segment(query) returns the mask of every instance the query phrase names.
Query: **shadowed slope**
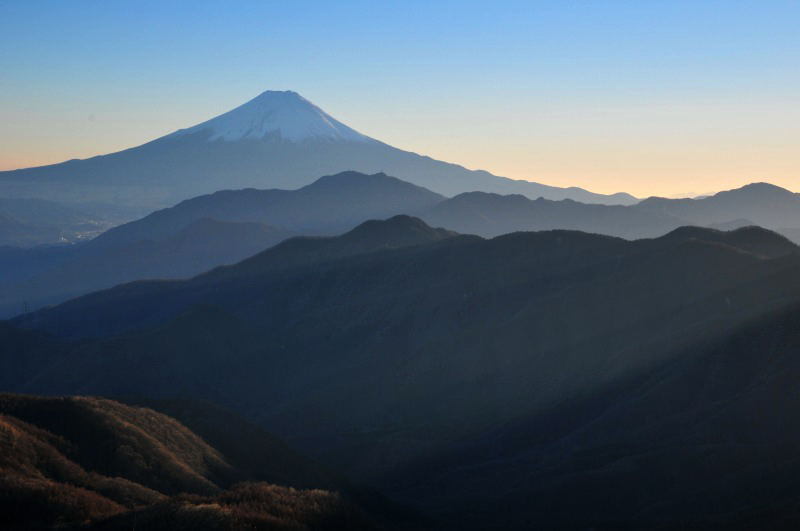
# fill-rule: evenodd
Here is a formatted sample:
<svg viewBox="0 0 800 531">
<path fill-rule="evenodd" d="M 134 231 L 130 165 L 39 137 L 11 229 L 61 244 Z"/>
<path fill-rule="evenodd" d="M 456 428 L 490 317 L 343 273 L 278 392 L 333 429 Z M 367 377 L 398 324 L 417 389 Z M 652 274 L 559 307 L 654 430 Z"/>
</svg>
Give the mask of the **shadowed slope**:
<svg viewBox="0 0 800 531">
<path fill-rule="evenodd" d="M 305 451 L 379 484 L 392 469 L 451 440 L 603 387 L 664 362 L 680 346 L 706 334 L 717 333 L 800 297 L 800 263 L 795 246 L 766 231 L 722 233 L 708 229 L 683 229 L 662 238 L 629 242 L 621 239 L 568 231 L 512 234 L 490 240 L 442 233 L 402 216 L 386 222 L 369 223 L 340 238 L 292 240 L 247 261 L 184 282 L 138 283 L 95 294 L 18 320 L 20 324 L 72 336 L 95 334 L 105 336 L 70 347 L 67 362 L 44 367 L 18 389 L 67 392 L 204 397 L 229 406 L 275 429 Z"/>
<path fill-rule="evenodd" d="M 617 391 L 632 398 L 650 376 L 704 353 L 710 337 L 723 338 L 748 322 L 800 302 L 800 258 L 797 247 L 770 231 L 751 227 L 729 232 L 687 227 L 655 239 L 633 241 L 566 230 L 510 234 L 489 240 L 432 229 L 417 219 L 401 216 L 386 221 L 366 223 L 340 238 L 296 238 L 247 260 L 186 281 L 133 283 L 20 318 L 16 323 L 70 337 L 101 336 L 69 343 L 9 327 L 1 344 L 6 366 L 14 370 L 13 358 L 36 354 L 16 378 L 6 377 L 19 390 L 212 399 L 275 431 L 299 449 L 403 500 L 463 526 L 491 527 L 493 513 L 512 529 L 534 526 L 525 499 L 542 499 L 537 518 L 552 509 L 552 524 L 616 526 L 625 508 L 603 494 L 623 491 L 637 510 L 624 521 L 651 523 L 668 522 L 657 503 L 691 517 L 680 488 L 671 489 L 669 468 L 700 470 L 698 462 L 714 464 L 713 456 L 705 455 L 704 422 L 666 426 L 649 434 L 647 427 L 666 422 L 697 394 L 683 394 L 679 377 L 664 398 L 614 400 Z M 687 492 L 723 494 L 707 473 L 679 475 Z M 709 364 L 736 396 L 752 386 Z M 762 454 L 750 448 L 743 462 L 766 474 L 755 457 Z M 662 475 L 664 484 L 646 489 L 647 471 Z M 736 463 L 734 449 L 718 447 L 724 463 Z M 742 419 L 734 416 L 718 425 L 720 436 Z M 754 356 L 770 343 L 760 336 L 752 345 Z M 569 434 L 583 429 L 592 431 L 584 441 Z M 752 372 L 767 379 L 771 363 Z M 679 441 L 675 447 L 657 447 L 671 436 Z M 490 504 L 490 513 L 480 513 L 478 499 Z M 700 397 L 696 406 L 704 410 L 714 404 Z M 598 489 L 593 477 L 616 488 Z M 571 453 L 574 444 L 585 445 L 586 452 Z M 615 417 L 628 404 L 635 405 L 625 416 Z M 693 390 L 692 369 L 683 383 Z M 611 446 L 591 446 L 609 436 Z M 730 500 L 743 500 L 742 489 Z"/>
<path fill-rule="evenodd" d="M 634 375 L 604 389 L 557 405 L 537 415 L 523 416 L 496 429 L 462 439 L 402 470 L 389 480 L 395 496 L 414 498 L 435 511 L 445 510 L 453 527 L 524 529 L 531 525 L 560 529 L 795 529 L 800 521 L 800 489 L 796 480 L 800 467 L 795 450 L 800 440 L 800 425 L 794 413 L 800 406 L 795 388 L 800 374 L 800 311 L 796 305 L 752 320 L 722 335 L 701 338 L 679 349 L 666 363 Z"/>
<path fill-rule="evenodd" d="M 334 529 L 345 528 L 364 529 L 372 527 L 365 515 L 338 494 L 321 490 L 302 491 L 263 483 L 239 484 L 226 491 L 222 490 L 243 479 L 263 480 L 276 466 L 283 467 L 282 478 L 293 485 L 293 470 L 306 470 L 298 480 L 301 484 L 323 478 L 281 443 L 238 420 L 233 423 L 246 438 L 222 444 L 232 452 L 238 465 L 256 465 L 242 470 L 230 464 L 225 456 L 176 420 L 151 409 L 127 406 L 115 401 L 88 397 L 50 398 L 16 395 L 0 395 L 0 523 L 7 529 L 51 528 L 94 523 L 101 529 L 125 529 L 150 522 L 147 528 L 162 529 L 198 528 L 236 529 L 245 524 L 254 529 Z M 211 410 L 217 424 L 226 424 L 224 412 Z M 205 430 L 212 435 L 221 428 L 211 427 L 206 419 Z M 332 477 L 324 481 L 330 486 L 337 486 Z"/>
</svg>

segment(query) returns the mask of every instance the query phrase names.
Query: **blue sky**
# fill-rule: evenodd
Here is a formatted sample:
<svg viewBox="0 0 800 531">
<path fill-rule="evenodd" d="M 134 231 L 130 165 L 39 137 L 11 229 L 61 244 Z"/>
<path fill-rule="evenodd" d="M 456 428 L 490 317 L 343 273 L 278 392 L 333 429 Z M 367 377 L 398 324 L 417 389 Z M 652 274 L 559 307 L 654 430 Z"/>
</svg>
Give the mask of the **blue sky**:
<svg viewBox="0 0 800 531">
<path fill-rule="evenodd" d="M 0 168 L 23 167 L 122 149 L 203 120 L 246 101 L 266 89 L 294 89 L 352 127 L 393 145 L 503 175 L 560 185 L 577 185 L 603 192 L 626 190 L 640 195 L 700 193 L 762 179 L 800 190 L 800 38 L 800 1 L 611 0 L 502 2 L 386 2 L 60 1 L 0 0 Z"/>
</svg>

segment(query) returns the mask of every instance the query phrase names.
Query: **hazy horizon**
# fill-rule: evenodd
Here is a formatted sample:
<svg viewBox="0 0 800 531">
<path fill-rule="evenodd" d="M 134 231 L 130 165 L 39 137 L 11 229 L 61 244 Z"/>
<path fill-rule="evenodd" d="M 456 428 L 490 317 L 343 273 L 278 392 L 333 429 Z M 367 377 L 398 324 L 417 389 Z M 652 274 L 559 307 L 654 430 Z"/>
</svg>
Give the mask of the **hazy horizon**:
<svg viewBox="0 0 800 531">
<path fill-rule="evenodd" d="M 268 89 L 295 90 L 352 128 L 399 148 L 503 176 L 558 186 L 578 186 L 598 193 L 627 192 L 640 197 L 700 195 L 763 180 L 794 190 L 798 189 L 800 119 L 798 62 L 800 51 L 794 25 L 800 9 L 798 2 L 676 2 L 665 4 L 614 2 L 583 4 L 509 2 L 483 10 L 461 3 L 416 4 L 415 9 L 357 3 L 340 6 L 311 2 L 295 5 L 172 3 L 145 2 L 135 9 L 119 9 L 100 3 L 34 5 L 0 2 L 0 21 L 5 98 L 0 101 L 0 170 L 37 166 L 113 152 L 141 144 L 225 112 Z"/>
</svg>

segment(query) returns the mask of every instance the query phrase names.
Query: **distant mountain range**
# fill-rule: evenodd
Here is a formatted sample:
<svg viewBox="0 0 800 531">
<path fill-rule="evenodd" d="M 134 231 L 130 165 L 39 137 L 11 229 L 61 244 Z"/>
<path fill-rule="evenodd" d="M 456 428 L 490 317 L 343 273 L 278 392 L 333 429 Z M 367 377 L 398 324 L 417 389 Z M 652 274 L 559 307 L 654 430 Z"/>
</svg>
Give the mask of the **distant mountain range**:
<svg viewBox="0 0 800 531">
<path fill-rule="evenodd" d="M 760 226 L 778 229 L 786 227 L 798 228 L 800 216 L 800 195 L 768 183 L 753 183 L 737 189 L 725 191 L 698 199 L 668 199 L 653 197 L 644 200 L 635 205 L 635 209 L 672 216 L 700 225 L 709 225 L 727 223 L 736 220 L 743 220 Z"/>
<path fill-rule="evenodd" d="M 517 231 L 568 229 L 618 236 L 631 239 L 657 237 L 686 224 L 728 229 L 758 224 L 797 239 L 800 225 L 800 196 L 768 184 L 755 184 L 699 200 L 672 200 L 651 198 L 633 206 L 585 204 L 570 200 L 529 199 L 520 195 L 505 196 L 481 192 L 464 193 L 449 199 L 428 190 L 384 174 L 366 175 L 354 171 L 323 177 L 299 190 L 241 190 L 220 192 L 187 200 L 134 221 L 114 228 L 81 245 L 31 250 L 0 248 L 0 316 L 10 316 L 124 282 L 152 278 L 187 278 L 224 264 L 232 264 L 294 235 L 338 235 L 369 219 L 385 219 L 398 214 L 416 215 L 430 224 L 463 233 L 491 237 Z"/>
<path fill-rule="evenodd" d="M 509 234 L 488 240 L 433 228 L 410 216 L 366 223 L 339 237 L 293 238 L 240 263 L 184 281 L 137 281 L 20 317 L 0 328 L 0 387 L 14 391 L 164 397 L 182 396 L 216 401 L 277 432 L 297 448 L 443 523 L 435 528 L 467 529 L 588 528 L 749 528 L 792 520 L 800 495 L 794 451 L 800 439 L 791 390 L 800 373 L 795 359 L 800 301 L 800 249 L 781 235 L 754 226 L 728 232 L 687 226 L 655 239 L 632 240 L 564 230 Z"/>
<path fill-rule="evenodd" d="M 295 191 L 277 190 L 257 190 L 225 191 L 184 201 L 175 207 L 158 211 L 139 220 L 113 228 L 95 239 L 77 246 L 25 250 L 0 248 L 0 316 L 9 316 L 124 282 L 150 278 L 183 278 L 193 276 L 220 265 L 235 263 L 289 237 L 300 234 L 317 235 L 341 233 L 368 219 L 389 217 L 400 213 L 424 211 L 444 200 L 443 196 L 385 175 L 369 176 L 351 172 L 321 178 L 311 185 Z"/>
<path fill-rule="evenodd" d="M 195 126 L 180 130 L 140 146 L 116 153 L 40 167 L 0 172 L 0 195 L 6 197 L 34 197 L 54 200 L 93 201 L 151 209 L 162 208 L 184 199 L 225 189 L 250 187 L 295 189 L 311 183 L 314 177 L 352 170 L 368 173 L 384 172 L 445 195 L 478 190 L 497 193 L 520 193 L 532 198 L 571 199 L 593 203 L 630 204 L 637 200 L 628 194 L 601 195 L 578 188 L 561 188 L 495 176 L 485 171 L 475 171 L 395 148 L 357 132 L 338 121 L 295 92 L 266 91 L 252 100 L 228 112 Z"/>
<path fill-rule="evenodd" d="M 533 201 L 518 195 L 504 196 L 479 192 L 465 193 L 443 202 L 421 216 L 427 221 L 462 232 L 493 236 L 520 230 L 572 229 L 618 236 L 632 239 L 659 236 L 682 225 L 694 225 L 728 230 L 750 225 L 756 225 L 780 232 L 790 237 L 795 236 L 800 225 L 800 195 L 767 183 L 754 183 L 740 188 L 697 199 L 669 199 L 652 197 L 630 206 L 589 205 L 569 200 L 551 201 L 540 199 Z"/>
<path fill-rule="evenodd" d="M 261 190 L 251 189 L 222 191 L 184 201 L 173 207 L 155 212 L 141 219 L 115 228 L 98 237 L 94 243 L 99 246 L 116 245 L 147 239 L 158 239 L 182 229 L 199 219 L 210 218 L 222 221 L 262 223 L 298 233 L 333 234 L 344 232 L 369 219 L 381 219 L 399 214 L 415 214 L 426 210 L 442 202 L 446 198 L 426 189 L 383 174 L 367 175 L 351 171 L 322 177 L 311 184 L 295 190 Z"/>
</svg>

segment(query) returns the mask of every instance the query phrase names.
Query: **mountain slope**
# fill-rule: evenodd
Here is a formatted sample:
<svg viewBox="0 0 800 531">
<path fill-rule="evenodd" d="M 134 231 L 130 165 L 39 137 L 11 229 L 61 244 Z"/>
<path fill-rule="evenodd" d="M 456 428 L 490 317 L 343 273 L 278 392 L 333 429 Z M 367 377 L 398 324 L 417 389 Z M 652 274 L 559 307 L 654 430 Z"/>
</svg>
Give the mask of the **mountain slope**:
<svg viewBox="0 0 800 531">
<path fill-rule="evenodd" d="M 565 231 L 513 234 L 489 240 L 465 236 L 443 237 L 427 228 L 415 246 L 354 246 L 350 238 L 290 240 L 247 261 L 183 282 L 144 282 L 118 287 L 20 318 L 15 324 L 73 338 L 103 336 L 95 340 L 79 342 L 62 360 L 19 382 L 20 390 L 201 397 L 224 403 L 273 427 L 303 448 L 376 482 L 389 469 L 451 438 L 592 390 L 662 362 L 678 346 L 704 334 L 720 331 L 800 297 L 798 248 L 771 233 L 739 234 L 723 236 L 712 230 L 679 231 L 662 238 L 629 242 L 615 238 Z M 374 225 L 360 241 L 378 241 L 379 230 L 409 232 L 425 229 L 417 219 L 401 218 Z M 19 355 L 20 350 L 7 345 L 6 356 Z"/>
<path fill-rule="evenodd" d="M 77 248 L 58 248 L 46 253 L 42 251 L 29 251 L 19 265 L 10 264 L 10 269 L 24 269 L 19 278 L 5 278 L 0 283 L 3 289 L 0 295 L 0 315 L 14 315 L 24 307 L 35 308 L 60 302 L 87 292 L 110 287 L 124 282 L 146 278 L 186 278 L 220 265 L 236 262 L 292 236 L 292 232 L 258 223 L 220 221 L 201 217 L 174 233 L 151 238 L 142 233 L 141 239 L 109 245 L 105 242 L 89 242 Z M 43 260 L 47 263 L 31 268 L 28 263 Z"/>
<path fill-rule="evenodd" d="M 765 319 L 800 302 L 800 253 L 793 243 L 765 229 L 745 228 L 730 232 L 684 227 L 659 238 L 635 241 L 570 231 L 509 234 L 489 240 L 437 231 L 412 218 L 400 217 L 366 224 L 340 238 L 294 238 L 245 261 L 186 281 L 133 283 L 17 319 L 13 325 L 0 330 L 0 358 L 9 369 L 2 384 L 16 390 L 201 398 L 216 401 L 277 432 L 294 446 L 458 528 L 605 527 L 671 524 L 675 518 L 697 518 L 687 507 L 692 492 L 702 505 L 723 494 L 725 464 L 740 462 L 756 467 L 731 484 L 730 505 L 720 505 L 719 515 L 730 518 L 729 508 L 748 497 L 746 477 L 776 478 L 757 446 L 711 446 L 710 434 L 723 439 L 747 425 L 740 408 L 711 425 L 717 394 L 706 399 L 703 390 L 718 385 L 721 399 L 747 395 L 755 384 L 768 391 L 773 360 L 758 355 L 772 348 L 770 334 L 739 345 L 758 369 L 727 372 L 722 364 L 702 362 L 715 337 L 723 340 L 754 319 Z M 654 382 L 669 380 L 669 391 L 640 393 Z M 766 509 L 764 497 L 755 497 L 746 510 Z M 698 373 L 688 365 L 694 360 L 706 369 Z M 672 425 L 672 412 L 686 420 Z M 44 330 L 72 340 L 44 335 Z M 626 494 L 610 500 L 608 492 Z"/>
<path fill-rule="evenodd" d="M 267 91 L 234 110 L 193 127 L 181 130 L 143 145 L 116 153 L 40 167 L 0 172 L 0 194 L 7 196 L 27 195 L 33 197 L 91 199 L 159 208 L 193 196 L 234 188 L 296 188 L 310 183 L 311 176 L 328 175 L 349 170 L 370 173 L 384 172 L 445 195 L 477 190 L 501 193 L 521 193 L 533 198 L 541 196 L 557 199 L 568 198 L 589 202 L 610 203 L 633 203 L 635 199 L 625 193 L 607 196 L 575 188 L 556 188 L 526 181 L 516 181 L 465 168 L 394 148 L 360 134 L 337 121 L 296 93 Z"/>
<path fill-rule="evenodd" d="M 107 330 L 98 320 L 92 326 L 94 333 L 74 322 L 67 315 L 77 317 L 80 312 L 72 314 L 74 308 L 100 307 L 113 302 L 120 293 L 129 293 L 136 299 L 142 294 L 176 290 L 187 295 L 193 300 L 202 301 L 203 290 L 194 288 L 228 282 L 229 278 L 246 280 L 254 276 L 289 273 L 294 270 L 360 255 L 412 246 L 418 246 L 454 238 L 456 234 L 444 229 L 433 229 L 417 219 L 406 216 L 396 216 L 384 221 L 369 221 L 340 236 L 332 237 L 298 237 L 290 239 L 232 266 L 219 268 L 198 276 L 188 282 L 172 281 L 148 281 L 134 282 L 74 299 L 56 307 L 39 311 L 19 318 L 22 322 L 35 321 L 60 313 L 71 322 L 61 321 L 65 328 L 58 327 L 62 332 L 74 325 L 73 333 L 77 338 L 88 332 L 93 335 L 102 335 L 138 326 L 140 322 L 123 316 L 109 306 L 107 317 L 111 328 Z M 139 316 L 147 321 L 161 319 L 164 314 L 174 316 L 187 307 L 181 299 L 176 308 L 166 303 L 159 312 L 145 312 Z M 143 302 L 150 302 L 146 295 Z M 472 237 L 459 237 L 468 240 Z"/>
<path fill-rule="evenodd" d="M 125 529 L 150 521 L 148 528 L 174 529 L 189 525 L 218 529 L 231 529 L 246 525 L 253 529 L 296 529 L 299 524 L 311 529 L 339 529 L 342 525 L 359 529 L 372 527 L 363 513 L 340 495 L 322 490 L 300 491 L 264 483 L 234 484 L 244 478 L 264 479 L 262 469 L 240 470 L 231 465 L 225 456 L 176 420 L 151 409 L 129 406 L 111 400 L 85 397 L 49 398 L 5 394 L 0 396 L 0 521 L 4 529 L 56 528 L 83 528 L 88 523 L 100 529 Z M 287 456 L 294 460 L 283 464 L 291 477 L 293 466 L 307 467 L 285 447 L 261 436 L 248 452 L 260 452 L 263 459 L 281 461 Z M 241 448 L 256 441 L 252 438 L 237 443 Z"/>
<path fill-rule="evenodd" d="M 497 429 L 455 442 L 438 454 L 426 456 L 391 479 L 394 495 L 422 500 L 430 508 L 446 508 L 445 520 L 474 527 L 524 528 L 531 522 L 546 528 L 583 529 L 793 529 L 799 520 L 800 489 L 794 479 L 800 470 L 795 449 L 800 439 L 800 426 L 794 413 L 799 404 L 794 387 L 800 372 L 800 312 L 797 305 L 752 320 L 721 336 L 707 336 L 682 348 L 667 363 L 635 375 L 605 389 L 556 406 L 540 414 L 521 417 Z"/>
<path fill-rule="evenodd" d="M 658 239 L 662 241 L 681 241 L 692 240 L 717 243 L 735 248 L 759 256 L 767 258 L 777 258 L 797 252 L 797 246 L 784 236 L 766 229 L 755 226 L 746 226 L 727 231 L 695 227 L 680 227 Z"/>
</svg>

